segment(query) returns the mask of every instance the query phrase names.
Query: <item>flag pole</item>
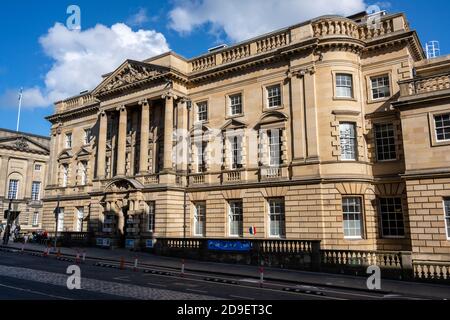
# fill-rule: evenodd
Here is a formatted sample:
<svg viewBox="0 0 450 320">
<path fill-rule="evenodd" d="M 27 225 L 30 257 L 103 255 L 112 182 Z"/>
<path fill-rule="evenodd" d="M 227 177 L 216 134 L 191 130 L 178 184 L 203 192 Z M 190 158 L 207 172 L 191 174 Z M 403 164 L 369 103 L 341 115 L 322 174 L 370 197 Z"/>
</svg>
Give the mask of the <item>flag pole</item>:
<svg viewBox="0 0 450 320">
<path fill-rule="evenodd" d="M 19 130 L 20 119 L 21 109 L 23 93 L 23 88 L 21 88 L 19 93 L 18 114 L 17 121 L 16 132 L 20 131 Z"/>
</svg>

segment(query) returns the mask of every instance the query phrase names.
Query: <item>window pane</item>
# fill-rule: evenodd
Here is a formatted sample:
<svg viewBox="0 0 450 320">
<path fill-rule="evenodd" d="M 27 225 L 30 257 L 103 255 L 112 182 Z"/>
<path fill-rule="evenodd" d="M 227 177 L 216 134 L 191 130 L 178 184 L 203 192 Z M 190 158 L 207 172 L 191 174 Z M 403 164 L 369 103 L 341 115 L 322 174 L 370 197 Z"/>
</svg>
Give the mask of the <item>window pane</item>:
<svg viewBox="0 0 450 320">
<path fill-rule="evenodd" d="M 280 236 L 280 237 L 285 235 L 285 216 L 284 199 L 280 199 L 276 198 L 276 199 L 268 199 L 269 209 L 269 217 L 270 229 L 269 227 L 270 236 Z"/>
<path fill-rule="evenodd" d="M 439 141 L 450 140 L 450 114 L 443 114 L 445 115 L 440 115 L 433 117 L 435 118 L 436 136 L 437 140 Z"/>
<path fill-rule="evenodd" d="M 380 161 L 391 160 L 395 160 L 397 157 L 396 153 L 395 138 L 395 133 L 393 124 L 375 124 L 375 139 L 377 154 L 377 159 Z"/>
<path fill-rule="evenodd" d="M 373 99 L 377 99 L 386 98 L 390 97 L 391 93 L 390 94 L 390 89 L 389 76 L 387 75 L 382 75 L 384 76 L 375 77 L 371 78 L 372 96 Z"/>
<path fill-rule="evenodd" d="M 230 231 L 229 232 L 231 236 L 242 236 L 243 234 L 243 208 L 242 201 L 230 201 L 229 206 L 229 227 Z"/>
<path fill-rule="evenodd" d="M 230 114 L 233 115 L 237 115 L 242 114 L 242 95 L 240 94 L 235 94 L 237 95 L 233 95 L 229 96 L 230 110 Z"/>
<path fill-rule="evenodd" d="M 357 152 L 356 128 L 354 123 L 340 123 L 340 135 L 341 157 L 342 160 L 356 160 Z"/>
<path fill-rule="evenodd" d="M 446 223 L 447 238 L 450 239 L 450 199 L 446 199 L 444 202 L 445 219 Z"/>
<path fill-rule="evenodd" d="M 17 199 L 18 197 L 18 190 L 19 180 L 17 180 L 13 179 L 9 181 L 8 195 L 8 199 Z"/>
<path fill-rule="evenodd" d="M 387 237 L 391 236 L 398 237 L 402 237 L 405 235 L 404 226 L 402 206 L 401 198 L 379 198 L 379 204 L 380 216 L 381 220 L 382 236 Z"/>
<path fill-rule="evenodd" d="M 198 121 L 207 121 L 208 119 L 208 104 L 206 101 L 204 102 L 197 103 L 198 119 Z"/>
<path fill-rule="evenodd" d="M 205 232 L 206 214 L 206 203 L 202 202 L 201 203 L 197 203 L 195 204 L 194 223 L 194 231 L 195 235 L 200 236 L 205 236 Z"/>
<path fill-rule="evenodd" d="M 347 197 L 342 199 L 343 215 L 343 228 L 345 237 L 354 238 L 362 238 L 362 226 L 361 217 L 362 213 L 361 208 L 361 198 L 357 197 Z"/>
<path fill-rule="evenodd" d="M 153 232 L 154 232 L 155 228 L 155 202 L 153 201 L 151 201 L 147 203 L 148 207 L 148 226 L 147 224 L 148 231 Z"/>
<path fill-rule="evenodd" d="M 282 146 L 281 137 L 281 130 L 276 129 L 272 129 L 267 132 L 268 136 L 269 150 L 269 154 L 270 166 L 278 166 L 280 165 L 282 161 L 281 157 L 282 153 L 281 146 Z"/>
<path fill-rule="evenodd" d="M 32 200 L 35 201 L 39 201 L 40 199 L 40 189 L 41 183 L 39 182 L 33 182 L 32 185 Z"/>
<path fill-rule="evenodd" d="M 276 86 L 267 87 L 267 91 L 268 107 L 271 108 L 277 107 L 281 106 L 281 89 L 280 85 L 274 85 Z"/>
<path fill-rule="evenodd" d="M 337 74 L 336 77 L 336 95 L 337 97 L 341 97 L 352 98 L 353 96 L 353 92 L 352 75 L 348 74 Z"/>
</svg>

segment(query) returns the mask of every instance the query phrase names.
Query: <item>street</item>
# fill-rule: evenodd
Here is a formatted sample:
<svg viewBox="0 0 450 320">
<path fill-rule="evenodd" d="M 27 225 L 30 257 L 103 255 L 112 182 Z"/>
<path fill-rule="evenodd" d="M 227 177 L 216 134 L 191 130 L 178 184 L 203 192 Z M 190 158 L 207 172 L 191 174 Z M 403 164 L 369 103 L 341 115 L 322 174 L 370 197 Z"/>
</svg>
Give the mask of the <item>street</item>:
<svg viewBox="0 0 450 320">
<path fill-rule="evenodd" d="M 267 282 L 262 289 L 257 280 L 240 277 L 216 277 L 199 273 L 187 273 L 183 275 L 161 268 L 153 270 L 140 270 L 134 271 L 131 267 L 124 270 L 118 268 L 101 266 L 100 262 L 88 261 L 80 265 L 81 273 L 81 289 L 69 290 L 66 285 L 69 276 L 66 272 L 68 267 L 75 262 L 58 260 L 54 257 L 45 257 L 18 252 L 0 252 L 0 299 L 53 300 L 100 300 L 123 299 L 154 300 L 205 300 L 220 299 L 243 300 L 350 300 L 354 299 L 363 300 L 417 299 L 425 297 L 404 296 L 357 290 L 304 286 L 283 283 Z"/>
</svg>

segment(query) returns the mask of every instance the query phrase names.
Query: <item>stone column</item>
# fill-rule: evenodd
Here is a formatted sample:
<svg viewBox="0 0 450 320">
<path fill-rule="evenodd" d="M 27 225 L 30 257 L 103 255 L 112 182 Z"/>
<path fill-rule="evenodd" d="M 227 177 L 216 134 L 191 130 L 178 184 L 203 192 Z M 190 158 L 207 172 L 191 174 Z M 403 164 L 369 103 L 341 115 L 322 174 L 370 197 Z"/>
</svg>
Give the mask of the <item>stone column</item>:
<svg viewBox="0 0 450 320">
<path fill-rule="evenodd" d="M 305 159 L 305 136 L 304 132 L 305 128 L 304 111 L 304 95 L 303 76 L 300 74 L 293 74 L 290 79 L 290 87 L 292 99 L 292 116 L 291 114 L 292 132 L 291 138 L 292 156 L 293 162 Z"/>
<path fill-rule="evenodd" d="M 106 149 L 107 127 L 107 116 L 106 112 L 102 111 L 99 115 L 100 119 L 99 120 L 100 124 L 99 125 L 98 144 L 97 159 L 97 178 L 100 179 L 104 179 L 105 177 L 105 167 Z"/>
<path fill-rule="evenodd" d="M 183 173 L 187 173 L 188 167 L 188 153 L 189 147 L 187 143 L 187 136 L 189 135 L 188 130 L 188 116 L 187 103 L 187 99 L 180 99 L 177 105 L 178 113 L 178 126 L 177 130 L 178 134 L 177 139 L 177 170 L 181 170 Z"/>
<path fill-rule="evenodd" d="M 173 141 L 172 143 L 173 135 L 173 116 L 174 100 L 176 97 L 173 93 L 169 92 L 161 97 L 165 100 L 165 107 L 164 130 L 164 152 L 163 171 L 167 172 L 169 171 L 173 171 L 173 162 L 172 155 Z"/>
<path fill-rule="evenodd" d="M 119 128 L 118 132 L 117 151 L 117 159 L 116 176 L 125 176 L 125 169 L 126 153 L 127 121 L 127 110 L 125 106 L 122 106 L 117 109 L 119 112 Z"/>
<path fill-rule="evenodd" d="M 139 174 L 143 175 L 148 173 L 148 150 L 149 152 L 148 145 L 149 140 L 150 112 L 150 107 L 148 101 L 144 100 L 144 101 L 140 102 L 141 108 L 141 118 L 140 141 L 140 153 L 139 151 L 140 156 L 139 163 Z"/>
<path fill-rule="evenodd" d="M 31 199 L 32 189 L 34 166 L 34 160 L 32 159 L 28 159 L 27 164 L 27 175 L 24 180 L 25 190 L 25 198 L 27 198 Z"/>
<path fill-rule="evenodd" d="M 4 196 L 6 199 L 7 195 L 7 185 L 8 183 L 7 178 L 9 161 L 10 157 L 8 156 L 3 155 L 2 157 L 1 155 L 1 161 L 0 180 L 0 196 Z"/>
<path fill-rule="evenodd" d="M 304 77 L 304 85 L 305 109 L 306 127 L 307 149 L 307 161 L 317 161 L 319 158 L 318 149 L 319 151 L 318 129 L 317 118 L 317 110 L 315 86 L 315 77 L 314 70 L 306 73 Z"/>
</svg>

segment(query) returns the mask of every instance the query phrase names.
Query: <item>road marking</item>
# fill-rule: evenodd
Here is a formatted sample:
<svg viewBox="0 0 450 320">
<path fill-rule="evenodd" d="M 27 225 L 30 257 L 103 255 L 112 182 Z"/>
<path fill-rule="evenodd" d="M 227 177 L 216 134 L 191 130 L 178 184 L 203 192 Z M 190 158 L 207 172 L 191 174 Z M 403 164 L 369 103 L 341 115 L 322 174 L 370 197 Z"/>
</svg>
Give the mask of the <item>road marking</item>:
<svg viewBox="0 0 450 320">
<path fill-rule="evenodd" d="M 258 283 L 261 281 L 257 279 L 243 279 L 239 280 L 239 281 L 251 283 Z"/>
<path fill-rule="evenodd" d="M 128 282 L 132 282 L 131 281 L 128 276 L 123 276 L 121 277 L 116 277 L 112 279 L 122 281 Z"/>
<path fill-rule="evenodd" d="M 166 288 L 167 286 L 167 285 L 155 283 L 148 283 L 146 284 L 159 287 L 163 287 Z"/>
<path fill-rule="evenodd" d="M 255 300 L 254 298 L 242 296 L 234 295 L 229 295 L 229 297 L 237 299 L 250 300 Z"/>
<path fill-rule="evenodd" d="M 1 284 L 0 285 L 2 287 L 13 289 L 30 293 L 35 294 L 46 296 L 59 299 L 69 300 L 73 300 L 73 299 L 65 297 L 54 295 L 44 293 L 36 291 L 30 289 L 26 289 L 18 287 Z"/>
<path fill-rule="evenodd" d="M 190 289 L 186 289 L 186 291 L 194 292 L 197 293 L 206 294 L 209 292 L 202 290 Z"/>
</svg>

